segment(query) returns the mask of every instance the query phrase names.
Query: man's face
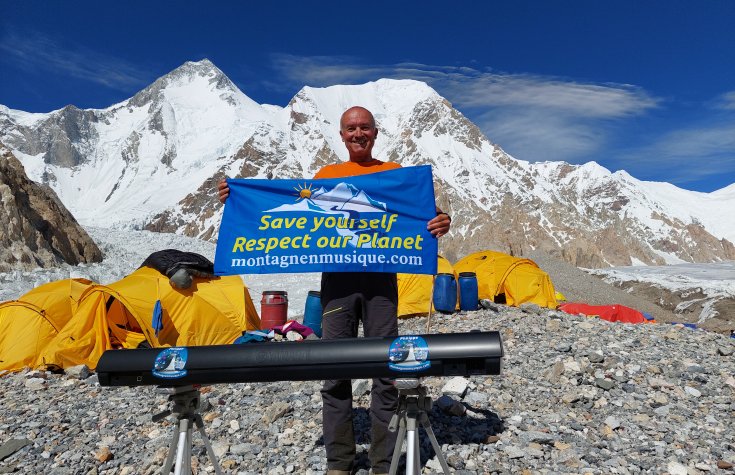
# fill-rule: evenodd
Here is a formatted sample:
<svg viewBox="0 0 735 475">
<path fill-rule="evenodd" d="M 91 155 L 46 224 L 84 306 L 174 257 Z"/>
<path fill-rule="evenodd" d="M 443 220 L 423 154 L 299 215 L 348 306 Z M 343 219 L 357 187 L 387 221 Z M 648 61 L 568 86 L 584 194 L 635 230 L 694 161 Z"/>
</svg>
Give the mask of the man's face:
<svg viewBox="0 0 735 475">
<path fill-rule="evenodd" d="M 340 122 L 340 135 L 348 151 L 350 157 L 350 161 L 357 162 L 367 161 L 372 159 L 371 152 L 375 142 L 378 133 L 373 116 L 368 110 L 358 107 L 354 107 L 346 111 L 343 115 Z"/>
</svg>

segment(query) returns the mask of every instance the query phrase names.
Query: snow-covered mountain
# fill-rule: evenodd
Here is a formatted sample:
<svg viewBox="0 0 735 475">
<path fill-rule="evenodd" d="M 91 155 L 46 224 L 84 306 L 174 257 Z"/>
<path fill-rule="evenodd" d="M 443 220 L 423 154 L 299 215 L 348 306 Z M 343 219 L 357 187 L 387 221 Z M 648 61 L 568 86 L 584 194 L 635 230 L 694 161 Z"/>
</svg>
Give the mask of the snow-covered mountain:
<svg viewBox="0 0 735 475">
<path fill-rule="evenodd" d="M 125 101 L 102 110 L 81 110 L 71 106 L 45 114 L 32 114 L 0 107 L 0 140 L 13 150 L 32 179 L 49 184 L 81 223 L 94 226 L 143 228 L 215 239 L 221 211 L 213 190 L 220 177 L 294 178 L 311 177 L 321 166 L 348 158 L 338 133 L 339 116 L 349 106 L 362 105 L 374 112 L 380 131 L 374 151 L 377 157 L 405 165 L 433 165 L 438 205 L 453 215 L 453 232 L 441 241 L 441 250 L 450 260 L 477 249 L 493 248 L 520 255 L 537 248 L 549 251 L 585 268 L 613 265 L 701 262 L 735 259 L 735 220 L 730 217 L 735 206 L 735 184 L 713 193 L 690 192 L 666 183 L 641 182 L 623 171 L 613 173 L 593 162 L 578 166 L 562 162 L 531 163 L 511 157 L 425 83 L 407 80 L 381 80 L 361 85 L 320 88 L 305 87 L 284 107 L 257 104 L 243 93 L 209 60 L 184 64 Z"/>
</svg>

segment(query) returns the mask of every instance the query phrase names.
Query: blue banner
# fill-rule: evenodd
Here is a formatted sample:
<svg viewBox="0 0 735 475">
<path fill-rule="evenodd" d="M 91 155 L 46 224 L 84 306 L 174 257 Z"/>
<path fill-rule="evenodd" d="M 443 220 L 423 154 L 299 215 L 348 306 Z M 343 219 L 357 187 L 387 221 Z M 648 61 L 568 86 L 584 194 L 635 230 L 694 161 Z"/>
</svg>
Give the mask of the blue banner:
<svg viewBox="0 0 735 475">
<path fill-rule="evenodd" d="M 246 179 L 228 179 L 230 194 L 225 205 L 215 256 L 215 271 L 216 275 L 318 272 L 394 272 L 425 274 L 435 274 L 437 270 L 437 240 L 426 229 L 428 221 L 436 215 L 431 166 L 417 166 L 346 178 L 282 180 Z"/>
</svg>

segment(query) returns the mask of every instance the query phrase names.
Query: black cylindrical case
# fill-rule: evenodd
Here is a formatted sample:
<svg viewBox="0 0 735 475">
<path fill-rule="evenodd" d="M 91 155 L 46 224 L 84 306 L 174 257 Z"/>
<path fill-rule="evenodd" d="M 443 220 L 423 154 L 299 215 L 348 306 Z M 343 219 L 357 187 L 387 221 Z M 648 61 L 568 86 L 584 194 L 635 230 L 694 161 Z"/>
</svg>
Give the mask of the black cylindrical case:
<svg viewBox="0 0 735 475">
<path fill-rule="evenodd" d="M 132 386 L 147 385 L 170 386 L 247 382 L 320 380 L 329 379 L 355 379 L 381 377 L 406 378 L 433 376 L 465 376 L 485 374 L 500 374 L 503 349 L 499 332 L 474 332 L 373 338 L 357 338 L 292 342 L 253 343 L 238 345 L 203 346 L 168 349 L 161 348 L 105 351 L 96 368 L 101 386 Z M 416 352 L 424 359 L 414 367 L 395 364 L 396 356 L 407 342 L 416 343 Z M 174 371 L 155 371 L 170 360 L 172 354 L 179 358 Z"/>
</svg>

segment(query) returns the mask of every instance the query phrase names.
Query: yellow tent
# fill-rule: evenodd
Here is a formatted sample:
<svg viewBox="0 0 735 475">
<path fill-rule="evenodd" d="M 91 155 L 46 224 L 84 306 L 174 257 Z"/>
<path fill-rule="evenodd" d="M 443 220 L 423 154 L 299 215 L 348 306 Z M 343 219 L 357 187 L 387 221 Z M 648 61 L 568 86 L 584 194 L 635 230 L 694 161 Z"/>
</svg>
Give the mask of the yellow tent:
<svg viewBox="0 0 735 475">
<path fill-rule="evenodd" d="M 69 323 L 39 356 L 37 364 L 65 368 L 83 363 L 94 369 L 103 352 L 112 348 L 136 348 L 140 346 L 187 346 L 225 344 L 231 343 L 245 331 L 259 328 L 260 320 L 247 290 L 239 276 L 230 276 L 211 279 L 195 278 L 189 289 L 176 289 L 171 286 L 167 277 L 152 268 L 142 267 L 123 279 L 107 286 L 98 285 L 91 287 L 81 296 L 78 309 Z M 162 328 L 156 337 L 152 322 L 155 305 L 160 299 L 162 310 Z"/>
<path fill-rule="evenodd" d="M 85 279 L 65 279 L 42 285 L 32 290 L 16 300 L 0 303 L 0 370 L 16 371 L 26 367 L 33 367 L 40 351 L 52 340 L 67 323 L 77 306 L 80 295 L 94 283 Z"/>
<path fill-rule="evenodd" d="M 404 317 L 421 314 L 427 314 L 432 296 L 432 288 L 433 276 L 422 274 L 402 274 L 397 274 L 398 286 L 398 317 Z M 445 273 L 453 274 L 456 281 L 457 275 L 449 261 L 442 256 L 438 256 L 438 274 Z"/>
<path fill-rule="evenodd" d="M 476 272 L 478 283 L 478 298 L 494 300 L 497 295 L 505 294 L 506 305 L 517 306 L 523 303 L 534 303 L 542 307 L 554 308 L 558 306 L 553 285 L 547 273 L 540 269 L 536 263 L 530 259 L 520 258 L 493 251 L 481 251 L 468 255 L 453 265 L 456 273 L 467 272 Z"/>
</svg>

